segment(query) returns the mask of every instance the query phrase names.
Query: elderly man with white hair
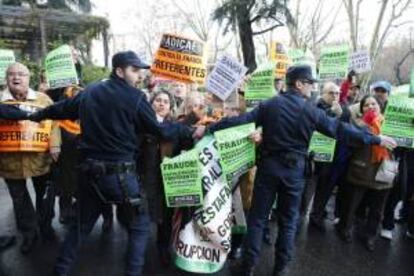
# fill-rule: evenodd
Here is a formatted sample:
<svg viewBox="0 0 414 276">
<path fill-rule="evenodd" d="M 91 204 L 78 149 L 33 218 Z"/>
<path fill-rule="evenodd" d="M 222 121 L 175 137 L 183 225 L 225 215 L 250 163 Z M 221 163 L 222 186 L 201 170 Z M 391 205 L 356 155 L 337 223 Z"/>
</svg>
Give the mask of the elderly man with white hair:
<svg viewBox="0 0 414 276">
<path fill-rule="evenodd" d="M 58 159 L 61 141 L 59 128 L 56 123 L 44 122 L 38 124 L 30 122 L 22 122 L 17 125 L 13 131 L 3 133 L 2 137 L 9 141 L 10 147 L 6 144 L 0 148 L 0 177 L 3 177 L 7 185 L 13 204 L 17 228 L 22 232 L 23 240 L 20 250 L 24 254 L 29 253 L 35 244 L 37 239 L 39 230 L 43 239 L 54 239 L 54 233 L 51 223 L 53 216 L 53 204 L 48 204 L 45 200 L 47 189 L 50 182 L 50 168 L 52 163 Z M 21 109 L 32 112 L 52 104 L 52 100 L 45 94 L 37 92 L 29 88 L 30 73 L 27 67 L 20 63 L 13 63 L 6 70 L 6 89 L 0 92 L 0 102 L 18 106 Z M 28 178 L 32 179 L 36 195 L 36 211 L 33 205 L 26 184 Z M 42 134 L 37 130 L 43 127 Z"/>
<path fill-rule="evenodd" d="M 332 193 L 335 183 L 331 183 L 332 163 L 330 162 L 315 162 L 315 182 L 316 186 L 315 190 L 311 188 L 306 190 L 307 194 L 306 197 L 309 203 L 314 191 L 314 197 L 312 209 L 310 216 L 310 225 L 321 231 L 325 231 L 325 224 L 324 220 L 326 216 L 326 212 L 325 207 Z M 323 86 L 321 96 L 317 103 L 317 107 L 325 111 L 328 116 L 331 117 L 342 118 L 342 116 L 346 114 L 339 102 L 340 94 L 340 88 L 334 82 L 326 82 Z"/>
</svg>

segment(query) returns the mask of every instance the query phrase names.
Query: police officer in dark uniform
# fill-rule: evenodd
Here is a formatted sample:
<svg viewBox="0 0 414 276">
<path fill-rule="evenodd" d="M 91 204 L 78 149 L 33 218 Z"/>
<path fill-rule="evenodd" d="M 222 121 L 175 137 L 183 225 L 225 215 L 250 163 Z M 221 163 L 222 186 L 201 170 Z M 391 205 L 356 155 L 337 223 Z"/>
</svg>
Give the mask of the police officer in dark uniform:
<svg viewBox="0 0 414 276">
<path fill-rule="evenodd" d="M 0 104 L 0 119 L 13 120 L 19 120 L 26 119 L 28 114 L 24 111 L 20 110 L 18 107 L 10 105 L 4 104 Z M 8 247 L 14 244 L 15 242 L 15 236 L 11 236 L 1 235 L 0 238 L 0 250 Z"/>
<path fill-rule="evenodd" d="M 144 263 L 144 254 L 149 235 L 150 227 L 149 217 L 143 206 L 140 185 L 137 180 L 135 158 L 138 154 L 139 144 L 135 141 L 140 141 L 145 133 L 153 134 L 165 139 L 171 139 L 175 137 L 192 138 L 190 128 L 174 123 L 163 125 L 158 123 L 154 112 L 142 91 L 134 87 L 143 69 L 149 69 L 148 65 L 142 63 L 135 53 L 131 51 L 117 53 L 113 56 L 112 63 L 113 69 L 109 80 L 99 82 L 86 87 L 84 91 L 73 98 L 58 103 L 32 115 L 31 119 L 37 121 L 47 118 L 80 120 L 81 127 L 80 142 L 80 153 L 81 157 L 80 174 L 77 202 L 79 210 L 77 226 L 73 226 L 66 237 L 61 254 L 58 258 L 54 270 L 55 275 L 66 275 L 77 254 L 77 249 L 81 242 L 91 231 L 104 206 L 111 204 L 117 204 L 120 222 L 127 227 L 129 235 L 126 270 L 126 275 L 142 275 L 142 270 Z"/>
<path fill-rule="evenodd" d="M 377 137 L 328 116 L 308 100 L 311 94 L 312 86 L 317 80 L 312 77 L 310 66 L 293 66 L 288 69 L 286 77 L 287 91 L 262 103 L 250 112 L 243 114 L 238 117 L 226 118 L 210 127 L 209 131 L 213 132 L 217 130 L 241 124 L 254 122 L 263 128 L 262 157 L 258 163 L 251 207 L 248 220 L 248 231 L 245 246 L 243 264 L 241 273 L 245 275 L 253 275 L 255 266 L 259 260 L 264 227 L 277 193 L 278 200 L 277 207 L 278 232 L 276 244 L 274 275 L 284 275 L 287 271 L 287 265 L 292 259 L 302 191 L 304 186 L 305 170 L 308 148 L 313 131 L 318 131 L 330 137 L 362 142 L 368 144 L 379 144 L 391 147 L 396 147 L 395 141 L 385 136 Z M 196 133 L 197 137 L 203 135 L 203 130 L 199 129 Z"/>
</svg>

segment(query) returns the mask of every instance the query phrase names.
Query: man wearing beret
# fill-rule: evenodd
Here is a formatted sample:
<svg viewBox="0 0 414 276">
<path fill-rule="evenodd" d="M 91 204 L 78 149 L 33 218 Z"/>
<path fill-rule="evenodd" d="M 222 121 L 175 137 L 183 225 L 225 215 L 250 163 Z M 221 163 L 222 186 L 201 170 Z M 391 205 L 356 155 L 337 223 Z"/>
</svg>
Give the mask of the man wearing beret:
<svg viewBox="0 0 414 276">
<path fill-rule="evenodd" d="M 317 130 L 328 137 L 354 140 L 368 144 L 380 144 L 391 148 L 396 146 L 395 141 L 388 137 L 371 135 L 370 133 L 359 130 L 334 118 L 327 116 L 326 112 L 318 108 L 309 100 L 313 86 L 317 80 L 313 77 L 309 66 L 293 66 L 288 69 L 286 77 L 287 91 L 281 94 L 261 103 L 254 109 L 237 117 L 225 118 L 210 127 L 208 131 L 212 132 L 237 125 L 254 122 L 257 127 L 261 126 L 263 130 L 262 149 L 261 159 L 258 163 L 251 207 L 248 220 L 248 231 L 245 246 L 243 263 L 241 271 L 241 275 L 253 275 L 255 267 L 259 260 L 265 224 L 276 195 L 278 199 L 277 213 L 278 231 L 275 249 L 275 263 L 273 275 L 286 275 L 288 263 L 293 259 L 294 240 L 298 222 L 300 201 L 305 179 L 305 167 L 310 140 L 313 132 Z M 202 129 L 198 129 L 194 135 L 198 136 L 204 134 Z"/>
</svg>

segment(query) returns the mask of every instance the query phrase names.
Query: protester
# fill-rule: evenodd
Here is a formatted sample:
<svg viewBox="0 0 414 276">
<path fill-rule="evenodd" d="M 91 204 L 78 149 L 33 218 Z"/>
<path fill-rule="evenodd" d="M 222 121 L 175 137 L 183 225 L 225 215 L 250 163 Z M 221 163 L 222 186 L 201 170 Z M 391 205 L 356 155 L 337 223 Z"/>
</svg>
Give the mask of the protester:
<svg viewBox="0 0 414 276">
<path fill-rule="evenodd" d="M 157 224 L 156 241 L 158 255 L 162 265 L 165 267 L 169 265 L 171 257 L 171 245 L 170 238 L 171 236 L 173 208 L 167 208 L 164 193 L 164 189 L 160 166 L 164 157 L 172 157 L 178 154 L 182 145 L 178 139 L 172 142 L 161 141 L 156 135 L 146 134 L 141 147 L 142 151 L 140 160 L 142 160 L 139 169 L 139 173 L 141 177 L 145 194 L 148 200 L 149 207 L 149 211 L 152 221 Z M 174 101 L 173 96 L 165 90 L 161 90 L 160 92 L 156 92 L 151 100 L 151 103 L 159 123 L 167 124 L 173 121 L 172 112 L 173 114 Z"/>
<path fill-rule="evenodd" d="M 188 90 L 189 91 L 188 87 L 185 83 L 176 81 L 172 85 L 172 92 L 174 99 L 175 105 L 174 109 L 176 113 L 175 116 L 178 117 L 185 114 L 186 113 L 185 108 L 185 100 L 189 94 Z"/>
<path fill-rule="evenodd" d="M 23 239 L 20 249 L 23 254 L 29 253 L 33 248 L 38 237 L 38 228 L 43 239 L 48 240 L 53 239 L 55 236 L 51 223 L 54 215 L 53 205 L 54 199 L 54 194 L 50 195 L 46 193 L 53 190 L 48 188 L 50 184 L 50 174 L 51 164 L 57 161 L 60 153 L 60 145 L 61 141 L 59 128 L 56 122 L 53 122 L 50 134 L 48 134 L 49 148 L 44 152 L 30 152 L 21 151 L 0 153 L 0 176 L 4 178 L 13 202 L 15 216 L 17 227 L 22 233 Z M 22 108 L 29 110 L 33 110 L 33 105 L 43 107 L 51 105 L 52 101 L 47 95 L 35 91 L 29 88 L 30 77 L 30 73 L 27 67 L 20 63 L 14 63 L 7 68 L 6 75 L 7 88 L 0 93 L 0 101 L 3 103 L 17 103 Z M 27 187 L 26 182 L 28 178 L 32 179 L 34 188 L 36 192 L 36 211 L 33 205 Z"/>
<path fill-rule="evenodd" d="M 371 89 L 374 91 L 374 94 L 377 99 L 381 109 L 381 113 L 384 114 L 387 104 L 389 95 L 390 95 L 392 87 L 390 83 L 386 81 L 377 81 L 371 85 Z"/>
<path fill-rule="evenodd" d="M 27 113 L 23 111 L 22 111 L 16 107 L 11 105 L 0 104 L 0 119 L 14 120 L 25 119 L 26 119 L 27 115 Z M 16 239 L 15 240 L 15 236 L 11 235 L 1 235 L 0 238 L 0 250 L 2 250 L 14 244 Z"/>
<path fill-rule="evenodd" d="M 356 145 L 353 149 L 350 163 L 348 168 L 347 179 L 349 185 L 347 188 L 347 200 L 344 202 L 342 215 L 336 228 L 338 233 L 343 240 L 350 243 L 352 239 L 351 231 L 354 220 L 354 214 L 364 196 L 369 194 L 368 207 L 368 213 L 364 233 L 365 245 L 368 250 L 373 251 L 381 222 L 384 208 L 387 197 L 393 183 L 387 183 L 376 180 L 376 174 L 381 163 L 382 162 L 391 158 L 387 148 L 382 146 Z M 360 110 L 363 115 L 362 119 L 359 123 L 359 126 L 369 128 L 373 134 L 378 135 L 381 133 L 381 125 L 383 121 L 383 117 L 380 111 L 380 107 L 375 97 L 368 95 L 361 100 L 360 106 Z"/>
<path fill-rule="evenodd" d="M 346 102 L 349 92 L 350 88 L 351 90 L 352 85 L 356 83 L 357 74 L 356 73 L 354 70 L 351 70 L 347 75 L 346 79 L 341 83 L 340 88 L 341 93 L 340 94 L 340 103 L 343 104 Z"/>
<path fill-rule="evenodd" d="M 325 231 L 325 226 L 324 221 L 326 216 L 326 212 L 325 208 L 332 193 L 336 183 L 331 182 L 332 168 L 332 162 L 315 162 L 315 178 L 316 187 L 311 214 L 310 215 L 310 225 L 315 227 L 321 231 Z M 317 104 L 317 107 L 324 111 L 330 117 L 340 119 L 343 113 L 343 109 L 339 103 L 339 97 L 340 91 L 338 86 L 332 82 L 326 82 L 323 86 L 321 97 Z"/>
<path fill-rule="evenodd" d="M 277 95 L 281 93 L 283 93 L 284 89 L 284 80 L 280 78 L 275 78 L 274 80 L 274 84 L 275 94 Z"/>
</svg>

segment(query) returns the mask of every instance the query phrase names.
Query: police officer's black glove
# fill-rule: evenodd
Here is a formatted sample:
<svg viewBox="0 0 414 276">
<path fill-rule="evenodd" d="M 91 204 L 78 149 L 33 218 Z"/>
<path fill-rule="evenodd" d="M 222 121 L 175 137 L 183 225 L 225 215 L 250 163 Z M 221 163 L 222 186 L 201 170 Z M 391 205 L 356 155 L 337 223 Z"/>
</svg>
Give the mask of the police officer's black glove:
<svg viewBox="0 0 414 276">
<path fill-rule="evenodd" d="M 46 117 L 43 111 L 42 110 L 38 110 L 40 111 L 37 111 L 33 113 L 31 113 L 28 117 L 28 119 L 35 122 L 39 122 L 46 119 Z"/>
</svg>

